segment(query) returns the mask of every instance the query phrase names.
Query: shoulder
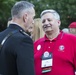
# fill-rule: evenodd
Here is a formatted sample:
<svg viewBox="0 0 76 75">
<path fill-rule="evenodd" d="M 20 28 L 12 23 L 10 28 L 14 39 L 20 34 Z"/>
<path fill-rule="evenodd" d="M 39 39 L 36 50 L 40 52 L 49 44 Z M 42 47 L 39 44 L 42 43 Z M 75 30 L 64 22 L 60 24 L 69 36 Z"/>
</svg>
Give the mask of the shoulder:
<svg viewBox="0 0 76 75">
<path fill-rule="evenodd" d="M 31 38 L 27 35 L 23 33 L 22 33 L 19 31 L 15 33 L 7 39 L 5 43 L 7 48 L 11 47 L 10 48 L 14 50 L 12 51 L 16 51 L 19 50 L 19 51 L 24 48 L 25 49 L 30 48 L 28 47 L 32 48 L 33 46 L 33 42 Z"/>
<path fill-rule="evenodd" d="M 38 44 L 42 44 L 44 42 L 45 38 L 43 37 L 34 42 L 34 46 Z"/>
<path fill-rule="evenodd" d="M 76 36 L 72 34 L 68 33 L 64 33 L 64 39 L 74 42 L 76 42 Z"/>
<path fill-rule="evenodd" d="M 68 33 L 64 33 L 65 37 L 72 38 L 76 38 L 76 36 L 74 34 Z"/>
<path fill-rule="evenodd" d="M 16 40 L 14 41 L 18 40 L 19 41 L 32 41 L 32 40 L 28 34 L 23 31 L 18 31 L 18 32 L 14 34 L 11 38 Z"/>
</svg>

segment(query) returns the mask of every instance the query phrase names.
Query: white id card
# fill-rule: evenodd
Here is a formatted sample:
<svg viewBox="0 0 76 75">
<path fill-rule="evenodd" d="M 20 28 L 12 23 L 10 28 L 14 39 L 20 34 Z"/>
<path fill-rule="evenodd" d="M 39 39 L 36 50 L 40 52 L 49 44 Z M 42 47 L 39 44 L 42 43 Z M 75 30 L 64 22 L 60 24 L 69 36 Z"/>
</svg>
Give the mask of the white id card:
<svg viewBox="0 0 76 75">
<path fill-rule="evenodd" d="M 47 67 L 52 66 L 52 60 L 54 59 L 45 59 L 47 60 L 42 60 L 41 65 L 42 69 L 43 68 Z"/>
</svg>

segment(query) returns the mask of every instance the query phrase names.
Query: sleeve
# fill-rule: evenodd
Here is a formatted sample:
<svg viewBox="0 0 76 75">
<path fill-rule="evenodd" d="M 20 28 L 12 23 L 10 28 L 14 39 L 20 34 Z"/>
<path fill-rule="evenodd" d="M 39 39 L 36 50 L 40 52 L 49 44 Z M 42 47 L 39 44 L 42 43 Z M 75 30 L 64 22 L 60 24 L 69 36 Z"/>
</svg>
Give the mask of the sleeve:
<svg viewBox="0 0 76 75">
<path fill-rule="evenodd" d="M 33 42 L 31 38 L 25 37 L 27 38 L 22 39 L 20 43 L 19 43 L 17 48 L 16 46 L 17 56 L 17 62 L 16 60 L 17 65 L 18 75 L 34 75 L 34 55 L 33 46 Z"/>
</svg>

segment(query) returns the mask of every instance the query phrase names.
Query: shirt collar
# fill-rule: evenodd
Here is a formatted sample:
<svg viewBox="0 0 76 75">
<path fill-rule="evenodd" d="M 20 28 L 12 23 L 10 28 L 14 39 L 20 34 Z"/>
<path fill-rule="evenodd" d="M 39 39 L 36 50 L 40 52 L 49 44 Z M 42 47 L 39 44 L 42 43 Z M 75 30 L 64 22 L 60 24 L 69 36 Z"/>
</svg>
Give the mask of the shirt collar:
<svg viewBox="0 0 76 75">
<path fill-rule="evenodd" d="M 46 35 L 45 33 L 44 37 L 44 41 L 54 41 L 62 39 L 64 33 L 61 31 L 60 32 L 60 33 L 57 37 L 52 40 L 49 40 Z"/>
</svg>

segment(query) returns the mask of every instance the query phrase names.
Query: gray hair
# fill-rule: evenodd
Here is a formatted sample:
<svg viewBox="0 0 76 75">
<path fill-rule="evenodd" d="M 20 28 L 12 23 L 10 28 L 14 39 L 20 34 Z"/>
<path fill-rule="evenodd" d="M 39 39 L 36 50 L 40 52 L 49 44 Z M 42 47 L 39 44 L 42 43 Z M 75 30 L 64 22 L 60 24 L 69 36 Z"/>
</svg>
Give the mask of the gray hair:
<svg viewBox="0 0 76 75">
<path fill-rule="evenodd" d="M 60 16 L 56 11 L 52 9 L 50 9 L 42 11 L 41 15 L 40 16 L 41 18 L 44 14 L 48 13 L 52 13 L 54 15 L 55 19 L 60 20 Z"/>
<path fill-rule="evenodd" d="M 35 7 L 34 6 L 33 4 L 26 1 L 18 1 L 20 2 L 16 2 L 14 6 L 12 7 L 11 12 L 12 17 L 15 17 L 20 18 L 23 14 L 25 12 L 31 12 L 30 9 Z"/>
</svg>

